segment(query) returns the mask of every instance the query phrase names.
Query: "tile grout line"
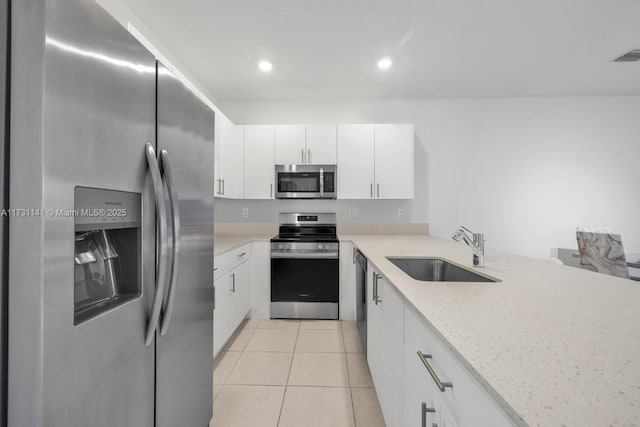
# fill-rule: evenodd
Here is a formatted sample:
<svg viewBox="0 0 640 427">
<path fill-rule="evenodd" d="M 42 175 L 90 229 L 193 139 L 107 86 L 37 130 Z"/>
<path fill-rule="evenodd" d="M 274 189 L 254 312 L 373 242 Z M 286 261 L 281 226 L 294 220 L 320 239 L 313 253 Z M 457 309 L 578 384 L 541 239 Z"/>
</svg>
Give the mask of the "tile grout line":
<svg viewBox="0 0 640 427">
<path fill-rule="evenodd" d="M 349 388 L 349 392 L 351 400 L 352 418 L 354 427 L 357 427 L 355 413 L 355 406 L 353 394 L 353 388 L 351 385 L 351 375 L 349 365 L 347 358 L 348 352 L 347 354 L 346 341 L 344 334 L 344 331 L 341 323 L 341 328 L 344 348 L 344 352 L 345 362 L 347 369 L 347 373 Z"/>
<path fill-rule="evenodd" d="M 296 341 L 295 341 L 290 365 L 289 370 L 285 384 L 284 392 L 283 393 L 281 405 L 276 426 L 277 427 L 280 425 L 281 418 L 288 387 L 289 380 L 292 368 L 295 355 L 295 351 L 297 344 L 300 331 L 300 323 L 296 333 Z"/>
</svg>

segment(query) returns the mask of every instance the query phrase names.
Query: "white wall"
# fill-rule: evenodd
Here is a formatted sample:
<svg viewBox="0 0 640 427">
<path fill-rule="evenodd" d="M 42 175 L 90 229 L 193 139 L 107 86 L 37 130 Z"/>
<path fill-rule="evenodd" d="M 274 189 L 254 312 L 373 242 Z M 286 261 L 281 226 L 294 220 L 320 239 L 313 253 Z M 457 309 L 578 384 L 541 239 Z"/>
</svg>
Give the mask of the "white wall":
<svg viewBox="0 0 640 427">
<path fill-rule="evenodd" d="M 509 98 L 422 100 L 377 100 L 250 102 L 221 102 L 221 108 L 235 124 L 406 122 L 414 123 L 416 136 L 416 196 L 414 201 L 347 201 L 304 203 L 269 201 L 218 201 L 216 209 L 217 221 L 240 221 L 241 207 L 250 206 L 250 221 L 274 221 L 277 212 L 296 208 L 338 210 L 340 219 L 345 221 L 347 207 L 360 207 L 362 222 L 397 221 L 396 207 L 404 207 L 406 216 L 399 221 L 428 222 L 431 235 L 446 237 L 460 224 L 485 233 L 487 246 L 531 256 L 547 257 L 551 247 L 575 247 L 575 227 L 581 225 L 604 225 L 622 234 L 626 252 L 640 252 L 640 97 L 581 97 L 577 98 Z"/>
</svg>

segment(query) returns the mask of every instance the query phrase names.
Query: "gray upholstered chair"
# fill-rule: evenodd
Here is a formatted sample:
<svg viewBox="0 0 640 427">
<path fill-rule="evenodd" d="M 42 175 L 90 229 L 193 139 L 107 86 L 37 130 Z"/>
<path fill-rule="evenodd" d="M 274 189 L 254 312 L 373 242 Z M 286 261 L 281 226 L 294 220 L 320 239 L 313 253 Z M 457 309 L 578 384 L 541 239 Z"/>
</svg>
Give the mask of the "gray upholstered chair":
<svg viewBox="0 0 640 427">
<path fill-rule="evenodd" d="M 585 231 L 579 229 L 576 233 L 581 267 L 587 269 L 601 273 L 629 279 L 629 272 L 620 235 L 603 232 Z"/>
</svg>

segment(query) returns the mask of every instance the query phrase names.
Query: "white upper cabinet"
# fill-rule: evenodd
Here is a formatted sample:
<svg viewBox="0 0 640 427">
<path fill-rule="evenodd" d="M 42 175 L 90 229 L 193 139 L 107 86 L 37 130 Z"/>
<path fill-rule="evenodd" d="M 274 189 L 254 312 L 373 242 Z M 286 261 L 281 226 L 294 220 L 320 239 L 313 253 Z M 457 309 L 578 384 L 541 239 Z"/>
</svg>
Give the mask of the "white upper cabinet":
<svg viewBox="0 0 640 427">
<path fill-rule="evenodd" d="M 306 138 L 306 131 L 304 125 L 275 125 L 275 164 L 301 164 L 306 163 L 306 156 L 307 156 L 305 144 Z"/>
<path fill-rule="evenodd" d="M 338 125 L 337 130 L 337 181 L 338 199 L 370 199 L 374 197 L 373 189 L 375 180 L 374 171 L 374 124 L 357 124 L 355 125 Z"/>
<path fill-rule="evenodd" d="M 216 118 L 215 176 L 216 180 L 215 196 L 220 198 L 243 199 L 273 199 L 275 188 L 275 164 L 337 164 L 337 199 L 414 199 L 414 126 L 410 124 L 356 124 L 334 125 L 260 125 L 235 126 L 223 113 L 217 113 Z"/>
<path fill-rule="evenodd" d="M 215 114 L 214 129 L 214 173 L 216 185 L 215 190 L 215 196 L 219 197 L 218 190 L 219 192 L 220 172 L 220 141 L 220 126 L 222 114 L 218 109 L 214 109 Z"/>
<path fill-rule="evenodd" d="M 366 125 L 339 125 L 337 134 L 338 170 L 338 199 L 412 199 L 414 195 L 414 156 L 413 125 L 407 124 L 398 124 Z"/>
<path fill-rule="evenodd" d="M 337 147 L 336 145 L 337 131 L 336 125 L 306 125 L 306 163 L 311 164 L 336 164 L 337 155 L 336 153 Z"/>
<path fill-rule="evenodd" d="M 414 195 L 414 127 L 410 124 L 375 124 L 375 198 L 382 199 L 412 199 Z"/>
<path fill-rule="evenodd" d="M 275 164 L 336 164 L 336 125 L 275 125 Z"/>
<path fill-rule="evenodd" d="M 275 162 L 274 125 L 247 125 L 245 128 L 245 160 L 244 164 L 245 176 L 244 199 L 272 199 L 274 195 Z"/>
<path fill-rule="evenodd" d="M 216 197 L 239 199 L 244 198 L 244 179 L 245 175 L 244 166 L 244 126 L 236 126 L 225 116 L 221 114 L 219 124 L 219 139 L 218 176 L 216 184 L 215 193 Z"/>
</svg>

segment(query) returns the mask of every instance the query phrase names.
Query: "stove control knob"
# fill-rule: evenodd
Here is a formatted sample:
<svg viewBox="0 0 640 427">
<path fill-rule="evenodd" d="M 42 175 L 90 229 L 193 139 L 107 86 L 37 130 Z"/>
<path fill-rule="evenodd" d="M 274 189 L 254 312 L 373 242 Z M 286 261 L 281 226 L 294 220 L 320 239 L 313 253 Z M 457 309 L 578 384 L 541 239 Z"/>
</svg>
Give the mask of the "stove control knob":
<svg viewBox="0 0 640 427">
<path fill-rule="evenodd" d="M 321 250 L 325 249 L 325 245 L 321 244 L 318 244 L 317 247 L 320 251 Z"/>
<path fill-rule="evenodd" d="M 278 249 L 283 249 L 284 248 L 284 244 L 279 244 L 278 247 Z"/>
</svg>

